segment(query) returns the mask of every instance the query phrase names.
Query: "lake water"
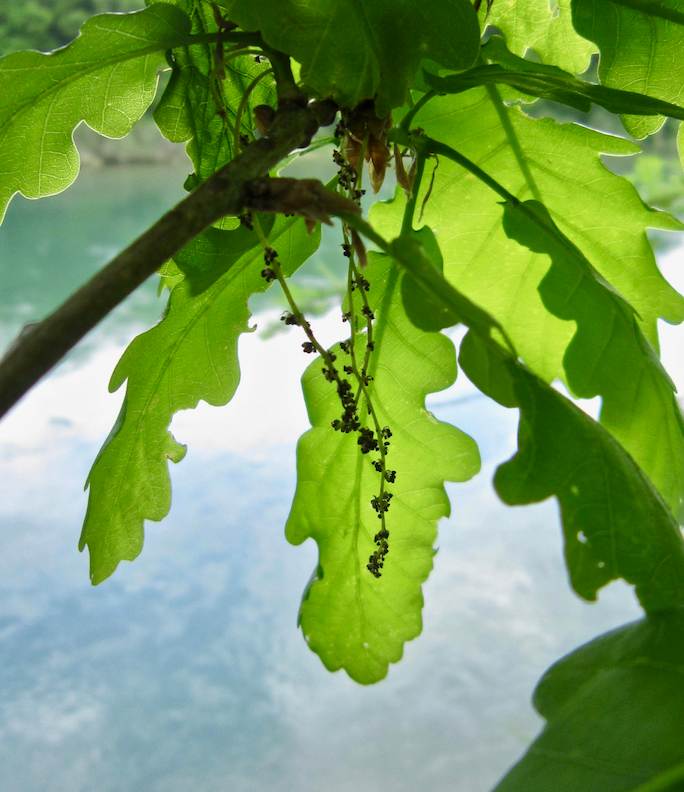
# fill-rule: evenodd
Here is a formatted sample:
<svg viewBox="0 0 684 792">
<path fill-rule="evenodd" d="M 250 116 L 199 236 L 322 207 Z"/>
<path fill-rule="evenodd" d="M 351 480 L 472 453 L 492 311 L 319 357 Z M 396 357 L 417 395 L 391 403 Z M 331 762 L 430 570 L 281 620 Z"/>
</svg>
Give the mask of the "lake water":
<svg viewBox="0 0 684 792">
<path fill-rule="evenodd" d="M 502 505 L 490 486 L 494 467 L 515 452 L 516 414 L 481 399 L 464 377 L 450 390 L 431 398 L 431 410 L 475 436 L 483 456 L 483 472 L 471 483 L 449 486 L 453 516 L 441 523 L 435 570 L 425 586 L 424 630 L 381 684 L 363 689 L 340 672 L 331 676 L 307 647 L 296 624 L 300 595 L 318 558 L 313 541 L 294 549 L 284 539 L 283 528 L 295 486 L 295 442 L 307 425 L 298 377 L 307 362 L 292 334 L 252 333 L 241 338 L 243 377 L 237 397 L 225 409 L 202 407 L 175 418 L 173 432 L 189 449 L 185 461 L 171 468 L 174 504 L 167 520 L 147 525 L 144 553 L 96 589 L 88 584 L 88 558 L 76 549 L 86 502 L 83 486 L 91 462 L 118 413 L 122 394 L 107 394 L 107 380 L 126 343 L 156 320 L 163 305 L 152 280 L 126 302 L 0 424 L 0 792 L 255 792 L 259 791 L 486 792 L 526 748 L 542 724 L 529 703 L 534 684 L 549 665 L 582 642 L 641 615 L 629 587 L 613 583 L 592 606 L 575 597 L 567 584 L 555 501 L 515 510 Z M 66 194 L 36 203 L 15 198 L 0 234 L 0 342 L 7 344 L 24 322 L 41 317 L 182 196 L 183 172 L 159 168 L 86 171 Z M 339 268 L 332 239 L 300 275 L 302 289 L 315 282 L 322 268 Z M 679 381 L 684 381 L 681 342 L 666 328 L 663 355 Z M 320 335 L 330 344 L 343 335 L 335 312 L 316 319 Z M 670 250 L 662 264 L 681 289 L 681 252 Z M 256 324 L 268 330 L 275 316 L 272 303 L 261 302 Z M 273 398 L 273 374 L 278 378 L 278 398 Z"/>
</svg>

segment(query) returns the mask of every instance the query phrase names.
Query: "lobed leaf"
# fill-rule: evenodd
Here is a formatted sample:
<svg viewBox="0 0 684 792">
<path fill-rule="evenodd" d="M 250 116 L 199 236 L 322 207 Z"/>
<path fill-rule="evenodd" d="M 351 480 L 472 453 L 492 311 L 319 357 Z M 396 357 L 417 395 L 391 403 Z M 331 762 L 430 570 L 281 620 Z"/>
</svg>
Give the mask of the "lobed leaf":
<svg viewBox="0 0 684 792">
<path fill-rule="evenodd" d="M 684 672 L 684 611 L 678 610 L 651 616 L 608 633 L 579 648 L 551 667 L 542 678 L 534 694 L 534 705 L 547 722 L 543 730 L 522 758 L 496 787 L 496 792 L 572 792 L 661 792 L 681 790 L 684 779 L 684 747 L 679 735 L 679 727 L 684 717 L 684 688 L 681 683 Z"/>
<path fill-rule="evenodd" d="M 672 514 L 642 470 L 606 430 L 523 365 L 495 340 L 496 322 L 484 325 L 475 306 L 464 309 L 467 298 L 449 285 L 424 255 L 422 261 L 416 251 L 409 257 L 393 245 L 394 255 L 419 283 L 446 307 L 459 314 L 471 331 L 464 340 L 459 361 L 465 373 L 485 393 L 507 407 L 518 407 L 521 413 L 517 455 L 498 469 L 494 482 L 501 499 L 512 505 L 535 502 L 554 496 L 560 501 L 566 541 L 566 559 L 573 588 L 583 597 L 594 601 L 598 588 L 619 577 L 635 585 L 637 595 L 645 610 L 653 612 L 684 605 L 684 541 Z"/>
<path fill-rule="evenodd" d="M 608 171 L 599 160 L 601 152 L 624 155 L 635 151 L 634 144 L 571 124 L 559 124 L 549 119 L 531 119 L 515 108 L 503 109 L 515 135 L 511 139 L 502 125 L 499 113 L 483 87 L 459 95 L 433 99 L 415 119 L 429 136 L 446 142 L 497 178 L 519 200 L 533 197 L 520 163 L 521 159 L 556 226 L 595 270 L 636 310 L 637 324 L 652 347 L 657 349 L 657 318 L 676 324 L 684 320 L 684 301 L 660 275 L 645 231 L 649 226 L 675 230 L 682 226 L 668 215 L 646 208 L 631 184 Z M 503 227 L 503 212 L 493 191 L 461 167 L 441 157 L 436 171 L 434 185 L 424 216 L 439 238 L 446 279 L 501 322 L 526 364 L 546 381 L 561 379 L 576 393 L 588 393 L 587 378 L 601 376 L 591 368 L 599 358 L 596 350 L 587 361 L 567 356 L 569 348 L 590 350 L 588 334 L 575 340 L 579 315 L 585 328 L 606 329 L 603 316 L 591 314 L 576 292 L 579 283 L 569 268 L 561 279 L 558 269 L 545 281 L 551 262 L 547 255 L 525 247 L 508 238 Z M 622 339 L 630 339 L 627 349 L 609 332 L 603 335 L 604 343 L 612 342 L 600 361 L 615 377 L 601 379 L 602 418 L 654 483 L 678 518 L 684 517 L 684 440 L 670 382 L 664 377 L 640 376 L 654 371 L 653 352 L 636 331 L 625 327 Z M 372 215 L 379 230 L 395 234 L 400 225 L 401 207 L 398 202 L 375 207 Z M 623 355 L 634 363 L 623 369 Z M 633 340 L 637 339 L 641 351 L 636 353 Z M 565 298 L 576 307 L 563 306 Z M 551 285 L 559 294 L 551 298 Z M 596 301 L 594 311 L 603 311 Z M 543 281 L 547 292 L 539 292 Z"/>
<path fill-rule="evenodd" d="M 443 481 L 465 481 L 480 469 L 476 444 L 456 428 L 437 421 L 424 407 L 426 394 L 447 388 L 456 379 L 456 360 L 452 342 L 442 335 L 422 333 L 410 323 L 402 307 L 397 271 L 389 257 L 370 253 L 370 264 L 364 275 L 370 283 L 369 300 L 376 317 L 376 364 L 370 392 L 381 426 L 389 425 L 392 435 L 387 464 L 397 471 L 396 482 L 389 486 L 393 496 L 387 518 L 390 551 L 380 578 L 373 577 L 366 567 L 380 523 L 370 503 L 379 488 L 379 476 L 368 455 L 362 455 L 356 435 L 333 431 L 330 423 L 342 413 L 337 393 L 321 372 L 321 361 L 313 362 L 302 379 L 312 429 L 301 438 L 297 450 L 298 484 L 285 536 L 296 545 L 312 536 L 319 546 L 319 567 L 302 601 L 300 621 L 307 642 L 331 672 L 343 668 L 356 681 L 367 685 L 386 677 L 389 663 L 400 660 L 404 643 L 421 633 L 422 585 L 432 570 L 437 521 L 450 512 Z M 357 340 L 359 354 L 365 353 L 365 334 Z M 340 360 L 345 355 L 337 345 L 333 350 Z"/>
<path fill-rule="evenodd" d="M 322 97 L 332 96 L 342 107 L 352 107 L 367 99 L 376 99 L 377 112 L 381 116 L 404 103 L 407 88 L 417 71 L 422 57 L 428 57 L 449 69 L 460 70 L 470 67 L 478 56 L 480 32 L 476 14 L 469 0 L 424 0 L 420 3 L 408 0 L 263 0 L 222 0 L 228 16 L 246 30 L 258 30 L 270 46 L 289 54 L 302 65 L 301 76 L 305 87 Z"/>
<path fill-rule="evenodd" d="M 647 95 L 679 105 L 684 105 L 684 60 L 680 57 L 684 44 L 684 0 L 572 0 L 572 13 L 574 26 L 580 34 L 596 43 L 600 50 L 599 79 L 606 86 Z M 642 138 L 659 130 L 664 119 L 635 118 L 624 116 L 623 121 L 628 131 L 636 138 Z"/>
<path fill-rule="evenodd" d="M 645 460 L 649 474 L 660 486 L 661 493 L 678 518 L 682 519 L 681 482 L 672 475 L 672 464 L 684 458 L 684 428 L 679 407 L 674 395 L 676 389 L 657 356 L 640 331 L 633 309 L 598 274 L 578 249 L 559 232 L 543 205 L 530 200 L 519 207 L 506 203 L 504 210 L 504 229 L 509 236 L 534 252 L 550 256 L 551 267 L 539 286 L 539 293 L 546 308 L 555 316 L 575 322 L 577 330 L 564 355 L 563 364 L 567 382 L 573 393 L 582 398 L 603 395 L 601 422 L 630 452 L 637 461 Z M 661 450 L 656 460 L 652 457 L 655 448 Z"/>
<path fill-rule="evenodd" d="M 560 0 L 552 4 L 545 0 L 495 0 L 488 10 L 486 3 L 482 3 L 480 18 L 504 33 L 509 50 L 522 57 L 528 49 L 532 49 L 544 63 L 553 64 L 566 71 L 576 74 L 582 73 L 588 68 L 595 46 L 580 35 L 573 26 L 570 0 Z"/>
<path fill-rule="evenodd" d="M 191 190 L 235 156 L 233 130 L 241 99 L 254 78 L 270 67 L 268 63 L 257 64 L 251 54 L 232 58 L 225 63 L 225 78 L 214 92 L 210 87 L 214 67 L 213 47 L 207 44 L 195 44 L 173 49 L 171 78 L 154 113 L 155 120 L 162 134 L 174 143 L 187 142 L 187 151 L 196 171 L 186 185 Z M 264 79 L 253 89 L 241 118 L 240 131 L 251 138 L 255 125 L 252 108 L 263 103 L 276 107 L 275 83 L 272 76 Z M 215 33 L 217 29 L 210 6 L 188 0 L 175 0 L 175 4 L 191 17 L 193 34 Z"/>
<path fill-rule="evenodd" d="M 0 221 L 14 193 L 20 192 L 30 199 L 59 193 L 73 182 L 79 171 L 79 158 L 72 139 L 73 129 L 83 121 L 100 134 L 114 138 L 125 136 L 153 101 L 158 83 L 158 70 L 165 66 L 164 50 L 182 45 L 190 35 L 190 22 L 186 14 L 169 4 L 160 4 L 132 14 L 107 14 L 93 17 L 84 24 L 78 38 L 68 46 L 50 54 L 29 51 L 11 54 L 0 59 Z"/>
<path fill-rule="evenodd" d="M 90 488 L 88 507 L 79 545 L 81 551 L 87 544 L 90 554 L 90 577 L 95 585 L 113 573 L 120 561 L 135 559 L 142 549 L 144 520 L 160 520 L 169 512 L 171 495 L 167 459 L 178 463 L 186 451 L 167 430 L 174 412 L 194 408 L 201 399 L 212 405 L 224 405 L 232 398 L 239 381 L 237 346 L 239 334 L 248 331 L 248 296 L 268 288 L 261 274 L 263 253 L 254 233 L 242 228 L 236 231 L 208 230 L 193 243 L 193 247 L 178 257 L 186 275 L 172 290 L 167 311 L 160 323 L 131 342 L 111 377 L 110 390 L 115 391 L 128 379 L 126 396 L 119 419 L 93 465 L 86 486 Z M 264 220 L 271 244 L 277 246 L 284 274 L 292 273 L 318 248 L 320 231 L 308 236 L 302 219 L 278 217 L 272 227 Z M 214 278 L 207 275 L 215 267 Z"/>
</svg>

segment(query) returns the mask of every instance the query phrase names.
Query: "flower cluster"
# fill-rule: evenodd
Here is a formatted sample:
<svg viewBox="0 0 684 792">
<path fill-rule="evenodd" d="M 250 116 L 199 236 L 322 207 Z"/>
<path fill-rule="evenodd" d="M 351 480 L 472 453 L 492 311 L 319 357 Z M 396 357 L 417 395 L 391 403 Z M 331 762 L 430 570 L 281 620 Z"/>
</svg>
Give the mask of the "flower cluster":
<svg viewBox="0 0 684 792">
<path fill-rule="evenodd" d="M 377 548 L 375 552 L 369 557 L 369 561 L 367 565 L 368 570 L 377 578 L 381 577 L 381 570 L 384 565 L 384 560 L 389 551 L 388 539 L 389 537 L 389 531 L 383 526 L 374 538 Z"/>
</svg>

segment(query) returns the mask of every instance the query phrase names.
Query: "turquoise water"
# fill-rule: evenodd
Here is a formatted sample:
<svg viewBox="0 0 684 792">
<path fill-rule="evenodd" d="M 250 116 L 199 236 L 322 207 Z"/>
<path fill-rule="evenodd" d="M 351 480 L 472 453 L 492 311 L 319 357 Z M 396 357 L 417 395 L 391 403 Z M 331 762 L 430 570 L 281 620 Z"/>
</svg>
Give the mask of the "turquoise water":
<svg viewBox="0 0 684 792">
<path fill-rule="evenodd" d="M 434 573 L 425 586 L 424 631 L 380 685 L 363 689 L 341 673 L 329 675 L 295 628 L 299 598 L 317 559 L 313 543 L 291 548 L 282 534 L 295 484 L 294 443 L 307 424 L 298 379 L 304 365 L 297 338 L 282 332 L 267 340 L 278 310 L 272 300 L 259 303 L 258 331 L 242 338 L 243 379 L 236 399 L 221 411 L 204 406 L 173 421 L 174 433 L 190 447 L 185 461 L 171 469 L 174 503 L 168 519 L 147 526 L 143 555 L 96 589 L 88 584 L 87 559 L 76 548 L 86 502 L 83 486 L 90 464 L 117 414 L 122 394 L 105 391 L 109 374 L 128 341 L 158 318 L 163 306 L 151 281 L 122 306 L 0 424 L 0 792 L 166 792 L 319 791 L 407 792 L 417 789 L 486 792 L 519 756 L 542 724 L 529 702 L 534 683 L 551 663 L 584 641 L 640 615 L 629 587 L 610 585 L 595 606 L 583 603 L 568 590 L 555 503 L 512 510 L 499 503 L 490 486 L 494 466 L 515 451 L 516 414 L 480 399 L 465 379 L 430 402 L 435 414 L 475 436 L 483 455 L 483 472 L 469 484 L 449 486 L 453 516 L 442 522 Z M 181 196 L 184 171 L 139 168 L 89 171 L 66 194 L 36 203 L 15 198 L 0 234 L 0 336 L 6 344 L 24 323 L 41 317 Z M 302 294 L 318 289 L 319 332 L 330 343 L 343 333 L 336 313 L 326 313 L 322 272 L 339 273 L 340 256 L 333 238 L 301 274 Z M 666 334 L 664 347 L 677 372 L 682 369 L 678 341 Z M 681 265 L 677 251 L 663 264 L 676 276 Z M 272 376 L 278 380 L 278 399 L 273 398 Z"/>
</svg>

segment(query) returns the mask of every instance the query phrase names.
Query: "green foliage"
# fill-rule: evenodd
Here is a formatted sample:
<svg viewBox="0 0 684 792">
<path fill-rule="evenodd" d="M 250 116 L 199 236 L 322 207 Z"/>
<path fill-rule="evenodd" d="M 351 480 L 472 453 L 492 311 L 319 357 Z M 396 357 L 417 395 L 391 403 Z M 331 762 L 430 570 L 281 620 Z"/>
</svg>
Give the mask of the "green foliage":
<svg viewBox="0 0 684 792">
<path fill-rule="evenodd" d="M 450 425 L 438 421 L 424 409 L 425 395 L 446 388 L 456 380 L 456 358 L 453 344 L 445 336 L 421 332 L 409 322 L 402 305 L 396 267 L 388 256 L 373 256 L 365 276 L 370 283 L 369 300 L 376 317 L 375 333 L 379 349 L 372 370 L 371 394 L 380 425 L 392 427 L 388 464 L 398 472 L 387 520 L 390 549 L 382 577 L 376 580 L 365 569 L 380 524 L 370 504 L 377 489 L 377 476 L 369 454 L 361 455 L 356 435 L 336 433 L 330 425 L 340 412 L 339 398 L 321 372 L 321 362 L 313 362 L 302 379 L 312 429 L 301 438 L 298 448 L 298 485 L 286 531 L 287 539 L 297 545 L 312 536 L 319 546 L 319 573 L 303 599 L 299 621 L 310 648 L 318 653 L 329 671 L 343 667 L 353 679 L 367 685 L 385 677 L 389 664 L 402 658 L 403 643 L 421 633 L 422 585 L 432 570 L 437 521 L 450 512 L 443 482 L 469 480 L 479 469 L 479 456 L 474 441 Z M 359 333 L 356 354 L 363 354 L 367 336 Z M 339 359 L 345 355 L 338 345 L 333 348 Z"/>
<path fill-rule="evenodd" d="M 432 297 L 457 314 L 471 331 L 462 344 L 460 363 L 465 373 L 481 391 L 505 406 L 520 408 L 519 454 L 499 469 L 494 483 L 502 499 L 511 505 L 538 502 L 555 494 L 560 502 L 566 539 L 566 558 L 574 590 L 583 597 L 594 601 L 598 588 L 619 577 L 633 583 L 642 604 L 647 611 L 663 610 L 684 604 L 684 546 L 679 528 L 668 508 L 643 472 L 603 428 L 525 367 L 505 346 L 511 347 L 510 339 L 503 337 L 504 347 L 494 340 L 502 328 L 450 285 L 415 244 L 391 245 L 396 258 Z"/>
<path fill-rule="evenodd" d="M 684 120 L 684 108 L 652 97 L 592 84 L 576 78 L 554 66 L 534 63 L 514 55 L 507 50 L 500 36 L 493 36 L 483 48 L 484 57 L 492 61 L 491 65 L 479 66 L 462 73 L 441 77 L 425 73 L 426 84 L 441 94 L 460 93 L 478 85 L 507 85 L 526 95 L 545 99 L 567 105 L 583 112 L 589 112 L 592 102 L 615 114 L 626 113 L 648 116 L 660 114 Z"/>
<path fill-rule="evenodd" d="M 680 59 L 684 40 L 684 3 L 679 0 L 658 0 L 619 2 L 615 0 L 572 0 L 573 23 L 579 33 L 597 44 L 601 52 L 599 75 L 601 82 L 609 87 L 633 91 L 684 106 L 684 62 Z M 642 138 L 658 130 L 664 119 L 631 118 L 627 113 L 623 118 L 626 128 L 634 137 Z"/>
<path fill-rule="evenodd" d="M 125 401 L 117 423 L 97 458 L 87 480 L 91 492 L 79 547 L 89 546 L 91 579 L 95 585 L 112 574 L 121 560 L 134 560 L 143 548 L 143 520 L 161 520 L 170 509 L 171 495 L 167 459 L 177 462 L 183 458 L 186 447 L 179 445 L 167 430 L 174 412 L 194 408 L 201 399 L 213 405 L 224 405 L 232 398 L 239 381 L 237 345 L 239 335 L 248 330 L 247 298 L 267 287 L 256 265 L 262 254 L 254 245 L 255 232 L 210 230 L 196 240 L 179 260 L 187 276 L 175 285 L 163 321 L 131 343 L 113 374 L 109 389 L 114 392 L 128 379 Z M 279 218 L 270 231 L 270 238 L 279 245 L 284 270 L 290 275 L 317 249 L 319 236 L 307 236 L 302 220 Z M 211 284 L 206 279 L 206 270 L 214 269 Z"/>
<path fill-rule="evenodd" d="M 575 74 L 583 72 L 588 68 L 591 55 L 597 48 L 589 41 L 582 39 L 573 26 L 570 7 L 570 0 L 560 0 L 552 5 L 546 0 L 495 0 L 488 10 L 486 2 L 482 4 L 481 16 L 488 23 L 503 32 L 510 50 L 517 55 L 523 56 L 529 48 L 534 51 L 544 63 L 550 63 Z"/>
<path fill-rule="evenodd" d="M 571 792 L 582 789 L 586 792 L 679 792 L 684 781 L 684 746 L 678 734 L 684 703 L 681 680 L 684 669 L 684 612 L 680 609 L 632 623 L 599 638 L 580 648 L 556 664 L 544 675 L 534 694 L 534 705 L 548 723 L 520 762 L 513 768 L 496 788 L 495 792 Z"/>
<path fill-rule="evenodd" d="M 130 15 L 104 15 L 88 20 L 77 40 L 68 47 L 50 55 L 33 52 L 21 52 L 0 59 L 0 221 L 12 196 L 18 191 L 32 199 L 58 193 L 70 185 L 76 177 L 79 167 L 78 155 L 72 139 L 73 130 L 82 121 L 101 134 L 110 137 L 123 137 L 141 117 L 154 98 L 158 81 L 158 71 L 165 62 L 164 52 L 171 47 L 181 45 L 189 37 L 189 22 L 186 15 L 168 4 L 159 5 Z"/>
<path fill-rule="evenodd" d="M 195 168 L 195 172 L 186 185 L 191 190 L 234 156 L 234 128 L 241 99 L 252 80 L 265 71 L 268 65 L 258 65 L 250 55 L 241 55 L 225 63 L 225 78 L 213 86 L 214 66 L 211 46 L 206 43 L 174 49 L 171 79 L 154 113 L 155 120 L 163 135 L 172 142 L 187 142 L 187 152 Z M 275 85 L 272 76 L 267 75 L 250 94 L 248 103 L 240 120 L 240 133 L 249 135 L 254 128 L 253 107 L 263 104 L 275 105 Z M 217 33 L 217 26 L 210 8 L 193 0 L 180 0 L 175 4 L 191 17 L 193 34 Z"/>
<path fill-rule="evenodd" d="M 403 104 L 407 88 L 418 68 L 421 57 L 427 56 L 449 69 L 458 70 L 471 66 L 477 57 L 479 45 L 479 26 L 472 5 L 466 0 L 424 0 L 419 4 L 409 0 L 313 0 L 223 0 L 228 16 L 247 30 L 259 30 L 267 44 L 292 55 L 302 66 L 302 77 L 305 87 L 323 97 L 331 95 L 343 106 L 353 107 L 365 99 L 376 96 L 377 112 L 383 116 L 389 109 Z"/>
<path fill-rule="evenodd" d="M 432 193 L 440 197 L 427 205 L 424 218 L 437 234 L 445 261 L 444 274 L 460 291 L 501 321 L 526 364 L 548 382 L 561 378 L 577 396 L 603 395 L 602 421 L 635 457 L 679 516 L 684 488 L 684 444 L 678 410 L 672 398 L 670 382 L 660 374 L 641 378 L 640 369 L 657 372 L 649 346 L 641 343 L 629 317 L 609 307 L 616 298 L 593 278 L 593 293 L 602 306 L 586 313 L 579 328 L 575 327 L 588 295 L 577 291 L 577 278 L 584 278 L 577 257 L 562 257 L 566 265 L 561 273 L 558 256 L 551 271 L 549 257 L 508 237 L 503 226 L 503 212 L 492 189 L 456 164 L 440 158 Z M 672 217 L 647 209 L 629 183 L 608 171 L 600 162 L 599 153 L 627 154 L 634 151 L 633 144 L 574 125 L 559 125 L 549 119 L 531 119 L 515 108 L 498 107 L 486 90 L 480 87 L 463 94 L 434 99 L 416 118 L 429 136 L 444 141 L 498 176 L 506 189 L 519 198 L 533 197 L 533 187 L 563 234 L 611 287 L 628 300 L 638 315 L 638 323 L 651 344 L 657 343 L 655 323 L 658 316 L 677 323 L 684 319 L 684 302 L 659 274 L 645 232 L 648 226 L 675 230 L 681 227 Z M 399 231 L 401 206 L 399 202 L 374 207 L 372 216 L 379 230 L 391 235 Z M 608 318 L 614 315 L 624 330 L 623 341 L 606 349 L 614 328 Z M 622 369 L 627 354 L 634 366 L 630 376 Z M 509 132 L 500 121 L 500 111 L 511 125 Z M 528 169 L 528 178 L 520 166 L 521 161 Z M 651 406 L 642 410 L 642 399 Z"/>
<path fill-rule="evenodd" d="M 520 413 L 517 454 L 499 467 L 493 483 L 502 500 L 513 506 L 556 497 L 560 505 L 570 585 L 587 601 L 613 579 L 628 581 L 650 617 L 577 652 L 548 672 L 534 700 L 548 725 L 523 760 L 500 785 L 500 790 L 661 790 L 681 787 L 683 752 L 673 734 L 684 709 L 679 690 L 684 574 L 684 425 L 672 382 L 658 358 L 657 321 L 683 322 L 684 299 L 661 277 L 646 230 L 682 231 L 679 220 L 646 204 L 631 184 L 605 167 L 600 156 L 634 156 L 635 142 L 544 117 L 532 118 L 515 103 L 541 97 L 586 113 L 594 104 L 620 116 L 636 138 L 656 132 L 665 116 L 684 118 L 683 0 L 571 0 L 497 0 L 477 13 L 466 0 L 397 1 L 177 0 L 124 16 L 104 15 L 88 21 L 74 43 L 52 56 L 26 51 L 0 59 L 0 211 L 17 191 L 35 198 L 65 189 L 79 170 L 71 134 L 81 120 L 110 138 L 124 136 L 153 100 L 160 67 L 172 72 L 154 119 L 168 140 L 185 143 L 195 170 L 185 187 L 218 201 L 225 172 L 251 174 L 240 187 L 242 219 L 207 217 L 202 234 L 196 226 L 172 261 L 154 261 L 171 294 L 163 321 L 133 342 L 112 375 L 112 391 L 128 381 L 122 411 L 89 476 L 89 503 L 80 546 L 89 548 L 92 583 L 99 583 L 142 549 L 144 520 L 161 520 L 170 509 L 169 459 L 178 463 L 186 451 L 167 430 L 175 412 L 206 402 L 226 405 L 238 386 L 237 339 L 249 326 L 248 298 L 277 279 L 291 310 L 282 316 L 314 358 L 302 381 L 312 427 L 298 446 L 298 483 L 285 535 L 293 544 L 315 539 L 320 560 L 303 597 L 299 622 L 310 647 L 330 670 L 343 669 L 363 685 L 381 680 L 421 628 L 422 586 L 432 569 L 438 519 L 450 512 L 444 481 L 466 481 L 480 464 L 474 441 L 425 411 L 425 397 L 456 381 L 455 346 L 439 331 L 459 323 L 469 328 L 458 359 L 463 371 L 486 396 Z M 339 215 L 343 253 L 349 259 L 346 300 L 342 307 L 351 337 L 325 350 L 286 281 L 316 250 L 320 237 L 315 225 Z M 316 141 L 303 155 L 332 145 L 339 176 L 327 184 L 264 177 L 277 158 L 255 176 L 255 161 L 276 145 L 269 124 L 309 112 L 326 126 L 334 120 L 340 121 L 333 136 Z M 394 200 L 372 206 L 369 225 L 359 217 L 365 154 L 374 190 L 393 166 L 399 186 Z M 598 423 L 552 385 L 562 381 L 573 397 L 603 399 Z M 581 78 L 596 47 L 600 49 L 599 85 Z M 647 189 L 661 160 L 644 160 L 635 169 Z M 682 174 L 670 176 L 668 204 L 676 206 Z M 502 32 L 480 48 L 480 22 Z M 299 130 L 288 151 L 309 146 Z M 360 234 L 381 249 L 367 255 Z"/>
</svg>

